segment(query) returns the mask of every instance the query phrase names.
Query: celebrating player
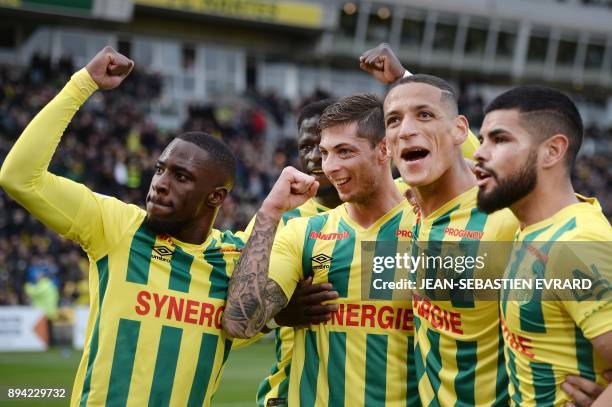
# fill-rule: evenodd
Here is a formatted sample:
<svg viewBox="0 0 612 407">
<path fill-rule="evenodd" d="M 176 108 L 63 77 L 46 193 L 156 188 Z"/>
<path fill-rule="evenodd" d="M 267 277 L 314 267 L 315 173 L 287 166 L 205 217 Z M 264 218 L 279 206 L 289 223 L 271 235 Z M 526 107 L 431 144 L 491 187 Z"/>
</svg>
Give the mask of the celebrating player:
<svg viewBox="0 0 612 407">
<path fill-rule="evenodd" d="M 384 105 L 386 133 L 394 161 L 406 183 L 410 186 L 420 208 L 420 216 L 415 226 L 415 239 L 425 242 L 456 241 L 498 241 L 511 240 L 518 226 L 514 217 L 507 210 L 488 215 L 476 208 L 477 187 L 475 178 L 461 156 L 461 144 L 467 135 L 467 120 L 457 113 L 457 100 L 453 89 L 442 79 L 426 75 L 415 75 L 401 80 L 387 94 Z M 507 404 L 507 378 L 505 372 L 502 341 L 499 337 L 499 319 L 497 302 L 491 301 L 442 301 L 415 297 L 413 303 L 415 319 L 416 361 L 421 402 L 426 405 L 447 405 L 451 404 L 489 406 Z M 453 316 L 454 324 L 438 323 L 441 315 Z"/>
<path fill-rule="evenodd" d="M 85 348 L 74 383 L 71 405 L 209 405 L 232 344 L 221 330 L 221 319 L 229 276 L 244 244 L 240 237 L 211 228 L 219 208 L 233 185 L 235 173 L 235 157 L 224 143 L 204 133 L 187 133 L 177 136 L 159 156 L 146 201 L 146 211 L 113 198 L 95 194 L 83 185 L 48 173 L 48 165 L 64 130 L 80 106 L 98 89 L 111 89 L 119 86 L 131 71 L 133 62 L 107 46 L 96 55 L 30 123 L 7 156 L 0 173 L 0 185 L 18 202 L 49 227 L 64 236 L 80 243 L 90 259 L 91 308 Z"/>
<path fill-rule="evenodd" d="M 461 145 L 468 133 L 468 123 L 464 116 L 458 115 L 457 98 L 451 86 L 442 79 L 427 75 L 415 75 L 399 80 L 387 94 L 384 104 L 386 134 L 393 159 L 404 180 L 410 187 L 420 209 L 420 214 L 414 229 L 414 239 L 425 242 L 458 241 L 488 241 L 511 240 L 518 226 L 516 220 L 508 210 L 490 216 L 476 208 L 477 183 L 467 164 L 461 157 Z M 496 301 L 436 301 L 415 296 L 413 304 L 415 320 L 415 354 L 419 395 L 424 405 L 473 405 L 486 406 L 507 404 L 507 383 L 503 355 L 503 345 L 499 335 L 499 313 Z M 387 84 L 402 71 L 396 67 L 397 59 L 386 43 L 368 51 L 361 58 L 361 67 Z M 439 322 L 451 316 L 454 324 Z"/>
<path fill-rule="evenodd" d="M 388 43 L 382 43 L 376 47 L 368 50 L 360 56 L 359 60 L 360 68 L 371 75 L 384 84 L 391 85 L 403 78 L 412 75 L 409 71 L 405 69 L 391 48 Z M 473 160 L 473 155 L 479 144 L 478 140 L 469 128 L 468 131 L 468 137 L 461 146 L 463 157 L 469 160 Z M 401 177 L 395 180 L 406 188 L 407 186 Z"/>
<path fill-rule="evenodd" d="M 325 108 L 332 104 L 331 99 L 308 104 L 302 111 L 298 119 L 298 151 L 301 167 L 304 172 L 315 177 L 319 184 L 317 195 L 299 207 L 284 214 L 277 230 L 277 234 L 290 218 L 311 216 L 338 206 L 341 202 L 336 189 L 322 172 L 321 166 L 319 119 Z M 263 407 L 267 405 L 285 405 L 287 401 L 290 364 L 293 346 L 293 328 L 283 327 L 275 329 L 276 352 L 277 361 L 271 370 L 271 374 L 261 384 L 258 390 L 257 400 L 259 405 Z M 309 318 L 314 321 L 324 312 L 328 312 L 329 306 L 322 306 L 318 304 L 323 300 L 328 300 L 333 298 L 326 294 L 313 293 L 307 298 L 309 303 L 314 305 L 301 307 L 304 312 L 309 311 Z M 475 135 L 461 146 L 471 158 L 477 142 Z M 406 191 L 407 185 L 399 177 L 395 182 L 401 194 Z M 255 216 L 247 228 L 249 235 L 255 222 Z M 315 286 L 297 289 L 294 298 L 300 290 L 313 290 Z M 275 317 L 276 321 L 287 312 L 281 312 Z M 338 295 L 334 291 L 329 295 Z M 297 296 L 305 300 L 305 296 Z M 279 322 L 287 324 L 284 320 Z M 310 291 L 304 293 L 310 295 Z"/>
<path fill-rule="evenodd" d="M 315 178 L 319 185 L 316 195 L 297 208 L 284 213 L 278 227 L 277 234 L 291 218 L 312 216 L 338 206 L 341 202 L 337 192 L 334 187 L 323 173 L 321 165 L 321 155 L 319 150 L 320 134 L 318 127 L 319 118 L 325 109 L 332 104 L 335 100 L 327 99 L 308 104 L 301 111 L 297 121 L 298 129 L 298 156 L 302 170 Z M 270 371 L 270 375 L 261 382 L 257 392 L 257 404 L 262 407 L 269 405 L 281 406 L 287 404 L 290 364 L 292 355 L 294 330 L 292 327 L 278 327 L 274 331 L 276 355 L 276 360 Z M 329 313 L 331 307 L 318 304 L 323 301 L 334 299 L 338 295 L 333 291 L 326 292 L 320 291 L 309 296 L 309 304 L 314 304 L 304 308 L 304 312 L 309 312 L 309 316 L 314 319 L 321 318 Z M 250 234 L 254 225 L 256 217 L 254 217 L 245 230 Z M 331 290 L 332 286 L 328 284 L 321 287 Z M 310 291 L 313 286 L 303 288 Z M 311 277 L 306 284 L 312 281 Z"/>
<path fill-rule="evenodd" d="M 289 406 L 306 405 L 418 405 L 412 357 L 412 317 L 409 299 L 369 301 L 362 298 L 362 284 L 372 285 L 368 281 L 362 282 L 361 263 L 361 241 L 386 241 L 392 245 L 403 230 L 409 230 L 413 221 L 413 210 L 397 189 L 392 178 L 384 137 L 381 102 L 372 95 L 357 95 L 346 98 L 326 109 L 320 120 L 321 136 L 320 148 L 323 159 L 323 171 L 335 186 L 344 204 L 330 211 L 313 217 L 292 219 L 277 236 L 272 247 L 276 227 L 282 214 L 310 196 L 317 184 L 315 179 L 290 168 L 285 169 L 258 212 L 254 229 L 230 285 L 227 308 L 223 321 L 224 327 L 231 336 L 243 337 L 252 336 L 284 306 L 299 281 L 313 275 L 313 281 L 329 281 L 339 294 L 338 309 L 329 323 L 296 330 L 289 386 Z"/>
<path fill-rule="evenodd" d="M 487 108 L 481 132 L 483 141 L 475 156 L 478 161 L 475 170 L 479 183 L 478 206 L 489 213 L 508 206 L 521 222 L 521 229 L 516 238 L 518 247 L 507 270 L 507 277 L 512 278 L 522 275 L 533 276 L 538 269 L 542 278 L 581 276 L 592 280 L 594 288 L 580 291 L 578 298 L 568 298 L 567 293 L 557 292 L 558 301 L 514 301 L 513 292 L 503 291 L 501 307 L 512 403 L 519 406 L 563 405 L 571 399 L 560 387 L 568 374 L 581 376 L 605 386 L 604 370 L 612 367 L 612 307 L 610 286 L 612 255 L 609 244 L 612 239 L 612 230 L 596 199 L 583 197 L 574 192 L 570 176 L 582 139 L 583 128 L 580 114 L 570 98 L 556 90 L 537 86 L 522 86 L 510 90 L 496 97 Z M 593 406 L 612 406 L 612 386 L 594 402 Z M 563 386 L 581 400 L 582 392 L 573 392 L 572 381 Z"/>
</svg>

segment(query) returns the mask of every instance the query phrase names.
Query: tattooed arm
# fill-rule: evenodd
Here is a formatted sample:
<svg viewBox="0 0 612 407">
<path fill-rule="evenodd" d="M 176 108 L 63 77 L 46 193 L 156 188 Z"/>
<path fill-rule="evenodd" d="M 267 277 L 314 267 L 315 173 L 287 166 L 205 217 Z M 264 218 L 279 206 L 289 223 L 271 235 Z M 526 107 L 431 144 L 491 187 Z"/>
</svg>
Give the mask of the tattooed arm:
<svg viewBox="0 0 612 407">
<path fill-rule="evenodd" d="M 274 281 L 268 277 L 268 269 L 271 249 L 279 218 L 259 211 L 257 215 L 253 231 L 243 251 L 229 284 L 229 294 L 223 318 L 223 327 L 230 337 L 250 338 L 255 335 L 264 327 L 265 323 L 284 307 L 288 301 L 281 287 Z"/>
<path fill-rule="evenodd" d="M 287 304 L 288 300 L 282 288 L 273 280 L 268 277 L 268 271 L 271 252 L 277 226 L 283 213 L 300 205 L 316 193 L 318 184 L 313 178 L 290 167 L 285 168 L 258 212 L 252 233 L 242 253 L 229 284 L 227 303 L 222 322 L 224 330 L 230 337 L 241 338 L 249 338 L 255 335 L 264 327 L 265 323 L 283 308 Z"/>
</svg>

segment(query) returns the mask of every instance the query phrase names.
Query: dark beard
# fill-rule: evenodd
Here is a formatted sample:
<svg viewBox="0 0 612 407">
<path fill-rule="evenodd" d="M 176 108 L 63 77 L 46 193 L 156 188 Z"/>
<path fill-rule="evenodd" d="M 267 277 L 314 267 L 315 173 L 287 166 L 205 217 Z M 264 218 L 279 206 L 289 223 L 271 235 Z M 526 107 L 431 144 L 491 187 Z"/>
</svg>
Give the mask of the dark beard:
<svg viewBox="0 0 612 407">
<path fill-rule="evenodd" d="M 524 165 L 514 174 L 505 179 L 500 180 L 495 176 L 498 186 L 490 192 L 486 194 L 479 190 L 477 198 L 477 203 L 478 209 L 486 213 L 491 213 L 510 206 L 527 195 L 535 188 L 537 181 L 536 158 L 536 152 L 531 150 Z"/>
<path fill-rule="evenodd" d="M 166 234 L 171 236 L 175 236 L 185 227 L 188 222 L 183 220 L 168 220 L 158 219 L 152 218 L 147 215 L 143 223 L 149 230 L 157 235 Z"/>
</svg>

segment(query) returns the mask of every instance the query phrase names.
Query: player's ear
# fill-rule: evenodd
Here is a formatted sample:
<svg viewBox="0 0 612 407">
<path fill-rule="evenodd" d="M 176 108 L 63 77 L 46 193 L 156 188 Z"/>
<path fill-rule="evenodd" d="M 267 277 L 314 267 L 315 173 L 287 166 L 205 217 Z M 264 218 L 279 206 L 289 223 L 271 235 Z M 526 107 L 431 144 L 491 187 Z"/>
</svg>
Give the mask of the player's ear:
<svg viewBox="0 0 612 407">
<path fill-rule="evenodd" d="M 221 186 L 223 187 L 218 187 L 213 190 L 207 197 L 206 203 L 209 207 L 213 207 L 217 208 L 221 206 L 229 193 L 227 187 Z"/>
<path fill-rule="evenodd" d="M 385 137 L 380 141 L 378 143 L 377 149 L 379 153 L 379 160 L 384 161 L 390 160 L 391 158 L 391 154 L 386 137 Z"/>
<path fill-rule="evenodd" d="M 455 145 L 459 145 L 463 144 L 466 140 L 468 136 L 469 125 L 468 121 L 466 117 L 462 115 L 457 115 L 455 119 L 455 125 L 454 138 L 453 140 Z"/>
<path fill-rule="evenodd" d="M 569 144 L 567 136 L 560 134 L 556 134 L 541 143 L 540 148 L 542 154 L 541 157 L 541 161 L 543 168 L 547 169 L 556 166 L 560 162 L 564 160 Z"/>
<path fill-rule="evenodd" d="M 384 139 L 385 144 L 386 154 L 387 158 L 392 159 L 392 151 L 390 142 L 388 138 L 386 136 Z"/>
</svg>

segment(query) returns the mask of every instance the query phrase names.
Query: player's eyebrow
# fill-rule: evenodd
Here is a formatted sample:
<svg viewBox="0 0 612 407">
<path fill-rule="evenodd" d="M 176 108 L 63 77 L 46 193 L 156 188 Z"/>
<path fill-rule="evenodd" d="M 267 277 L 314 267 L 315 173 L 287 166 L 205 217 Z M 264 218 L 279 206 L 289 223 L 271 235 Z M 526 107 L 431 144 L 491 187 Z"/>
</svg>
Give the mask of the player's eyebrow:
<svg viewBox="0 0 612 407">
<path fill-rule="evenodd" d="M 384 113 L 384 116 L 385 118 L 392 115 L 399 114 L 399 110 L 398 109 L 394 109 L 389 111 L 388 111 Z"/>
<path fill-rule="evenodd" d="M 506 130 L 501 128 L 497 128 L 492 130 L 487 133 L 480 133 L 479 136 L 483 138 L 486 136 L 487 137 L 494 137 L 501 134 L 507 134 L 507 132 Z"/>
<path fill-rule="evenodd" d="M 332 149 L 337 149 L 345 147 L 351 147 L 351 145 L 347 143 L 340 143 L 338 144 L 333 146 Z"/>
<path fill-rule="evenodd" d="M 418 111 L 424 109 L 430 109 L 434 110 L 436 108 L 428 104 L 418 104 L 420 105 L 412 106 L 408 106 L 409 111 Z M 393 115 L 402 113 L 399 111 L 401 110 L 396 108 L 385 113 L 384 117 L 386 118 Z"/>
<path fill-rule="evenodd" d="M 428 104 L 421 104 L 413 107 L 412 110 L 417 111 L 424 109 L 428 109 L 433 110 L 437 109 L 435 107 Z"/>
<path fill-rule="evenodd" d="M 186 172 L 189 174 L 193 174 L 193 171 L 186 167 L 178 164 L 173 164 L 170 166 L 174 169 L 173 170 Z"/>
<path fill-rule="evenodd" d="M 168 167 L 166 168 L 170 168 L 173 172 L 182 172 L 186 173 L 190 176 L 192 177 L 196 174 L 193 170 L 186 167 L 182 165 L 173 163 L 169 165 L 168 165 L 162 160 L 158 160 L 156 164 L 161 165 Z"/>
</svg>

